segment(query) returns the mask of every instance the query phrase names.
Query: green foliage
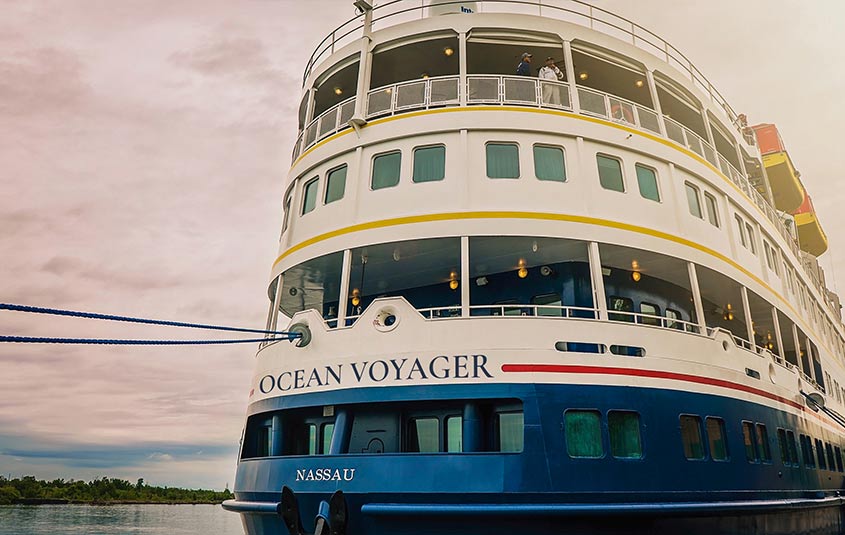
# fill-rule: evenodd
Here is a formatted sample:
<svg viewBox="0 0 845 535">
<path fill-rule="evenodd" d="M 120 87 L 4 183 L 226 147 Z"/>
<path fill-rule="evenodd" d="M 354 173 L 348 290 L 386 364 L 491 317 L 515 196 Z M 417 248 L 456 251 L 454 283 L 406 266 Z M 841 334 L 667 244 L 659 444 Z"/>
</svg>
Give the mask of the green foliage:
<svg viewBox="0 0 845 535">
<path fill-rule="evenodd" d="M 96 503 L 131 502 L 154 503 L 219 503 L 233 496 L 228 489 L 221 492 L 201 489 L 186 489 L 150 486 L 140 479 L 134 484 L 125 480 L 105 477 L 87 482 L 59 479 L 49 482 L 36 479 L 32 476 L 10 479 L 0 476 L 0 505 L 10 504 L 22 499 L 38 500 L 43 499 Z"/>
</svg>

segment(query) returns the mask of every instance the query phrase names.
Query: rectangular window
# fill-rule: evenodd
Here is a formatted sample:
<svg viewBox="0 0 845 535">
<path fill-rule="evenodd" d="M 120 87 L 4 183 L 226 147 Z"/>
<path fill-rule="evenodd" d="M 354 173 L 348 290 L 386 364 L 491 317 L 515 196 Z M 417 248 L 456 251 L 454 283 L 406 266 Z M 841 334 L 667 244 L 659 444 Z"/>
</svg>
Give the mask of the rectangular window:
<svg viewBox="0 0 845 535">
<path fill-rule="evenodd" d="M 822 470 L 827 469 L 825 456 L 824 445 L 820 439 L 814 439 L 815 447 L 816 454 L 818 459 L 818 467 Z"/>
<path fill-rule="evenodd" d="M 835 459 L 836 463 L 837 471 L 842 472 L 843 472 L 843 464 L 842 455 L 840 447 L 836 446 L 834 448 Z"/>
<path fill-rule="evenodd" d="M 318 453 L 317 424 L 307 424 L 308 442 L 308 455 L 315 455 Z"/>
<path fill-rule="evenodd" d="M 258 429 L 257 447 L 254 456 L 259 457 L 266 457 L 270 455 L 272 442 L 272 420 L 267 419 Z"/>
<path fill-rule="evenodd" d="M 735 220 L 737 224 L 738 230 L 738 234 L 740 238 L 741 245 L 746 248 L 748 247 L 744 228 L 744 223 L 742 219 L 741 219 L 739 215 L 735 215 Z"/>
<path fill-rule="evenodd" d="M 321 454 L 328 454 L 330 450 L 335 424 L 331 423 L 327 423 L 322 425 L 322 447 Z"/>
<path fill-rule="evenodd" d="M 812 450 L 812 445 L 810 437 L 806 435 L 800 434 L 799 438 L 801 446 L 802 455 L 804 463 L 807 468 L 811 468 L 815 467 L 815 463 L 814 454 Z"/>
<path fill-rule="evenodd" d="M 615 321 L 621 321 L 634 322 L 635 318 L 633 315 L 633 302 L 630 298 L 615 296 L 610 296 L 608 299 L 608 309 L 611 311 L 618 311 L 619 313 L 610 312 L 608 315 L 609 319 Z"/>
<path fill-rule="evenodd" d="M 748 462 L 756 463 L 760 460 L 758 455 L 756 441 L 754 433 L 753 422 L 743 421 L 742 423 L 743 441 L 746 454 L 746 458 Z"/>
<path fill-rule="evenodd" d="M 642 458 L 643 454 L 640 429 L 640 421 L 638 413 L 629 411 L 608 411 L 608 427 L 610 442 L 610 451 L 612 456 L 619 458 L 637 459 Z"/>
<path fill-rule="evenodd" d="M 589 410 L 567 410 L 564 414 L 565 433 L 568 455 L 574 458 L 601 458 L 604 454 L 601 433 L 601 417 L 599 411 Z"/>
<path fill-rule="evenodd" d="M 660 307 L 657 305 L 645 302 L 640 302 L 640 311 L 643 315 L 652 317 L 641 317 L 641 323 L 647 325 L 654 325 L 659 326 L 661 325 L 660 312 Z"/>
<path fill-rule="evenodd" d="M 597 161 L 600 183 L 603 188 L 614 191 L 625 192 L 621 163 L 619 159 L 597 154 Z"/>
<path fill-rule="evenodd" d="M 787 440 L 787 444 L 791 459 L 794 466 L 798 466 L 799 460 L 796 442 L 794 432 L 790 430 L 786 430 Z"/>
<path fill-rule="evenodd" d="M 561 147 L 556 147 L 537 145 L 533 145 L 535 177 L 541 180 L 566 182 L 564 153 Z"/>
<path fill-rule="evenodd" d="M 446 437 L 446 452 L 462 452 L 462 416 L 450 416 L 445 419 Z"/>
<path fill-rule="evenodd" d="M 764 238 L 763 242 L 764 248 L 764 252 L 767 264 L 770 270 L 774 270 L 774 260 L 771 247 L 768 242 Z"/>
<path fill-rule="evenodd" d="M 304 193 L 301 214 L 303 215 L 310 212 L 315 209 L 318 196 L 319 181 L 319 177 L 315 177 L 304 185 L 303 189 Z"/>
<path fill-rule="evenodd" d="M 684 455 L 689 460 L 697 460 L 704 459 L 704 449 L 702 440 L 701 425 L 701 421 L 700 417 L 691 415 L 680 415 L 680 426 Z"/>
<path fill-rule="evenodd" d="M 552 294 L 545 294 L 532 297 L 531 304 L 538 305 L 546 305 L 549 307 L 544 307 L 538 306 L 535 313 L 539 316 L 550 316 L 559 317 L 563 316 L 562 302 L 560 294 L 554 293 Z"/>
<path fill-rule="evenodd" d="M 745 223 L 748 236 L 748 240 L 749 248 L 753 255 L 757 255 L 755 238 L 754 234 L 754 230 L 750 223 Z"/>
<path fill-rule="evenodd" d="M 371 184 L 371 189 L 376 190 L 395 186 L 399 183 L 401 166 L 401 151 L 396 151 L 375 156 L 373 160 Z"/>
<path fill-rule="evenodd" d="M 442 181 L 445 177 L 445 146 L 439 145 L 438 146 L 420 147 L 414 149 L 413 156 L 414 156 L 412 181 L 418 183 L 436 181 Z"/>
<path fill-rule="evenodd" d="M 327 176 L 326 188 L 324 204 L 328 204 L 343 198 L 345 191 L 345 185 L 347 174 L 347 166 L 343 165 L 330 171 Z"/>
<path fill-rule="evenodd" d="M 656 171 L 651 168 L 638 164 L 635 165 L 635 166 L 640 194 L 644 198 L 659 202 L 660 198 L 657 180 Z"/>
<path fill-rule="evenodd" d="M 706 209 L 709 222 L 714 226 L 718 228 L 720 225 L 718 215 L 718 205 L 715 197 L 705 191 L 704 196 Z"/>
<path fill-rule="evenodd" d="M 673 309 L 666 308 L 665 312 L 665 316 L 667 319 L 666 323 L 666 327 L 671 328 L 682 330 L 684 325 L 678 321 L 672 321 L 675 320 L 681 320 L 682 318 L 680 312 Z"/>
<path fill-rule="evenodd" d="M 772 459 L 769 443 L 767 431 L 765 424 L 757 423 L 756 426 L 756 437 L 757 451 L 759 452 L 760 460 L 765 463 L 771 463 Z"/>
<path fill-rule="evenodd" d="M 501 179 L 514 179 L 519 178 L 519 152 L 518 145 L 511 143 L 488 143 L 486 146 L 486 165 L 488 178 Z"/>
<path fill-rule="evenodd" d="M 724 420 L 716 417 L 706 417 L 706 427 L 711 458 L 716 461 L 724 461 L 728 460 L 728 452 Z"/>
<path fill-rule="evenodd" d="M 435 453 L 440 451 L 439 442 L 440 435 L 438 418 L 433 417 L 431 418 L 414 418 L 409 421 L 408 446 L 407 450 L 412 452 L 427 453 Z"/>
<path fill-rule="evenodd" d="M 827 457 L 827 465 L 829 470 L 834 471 L 836 470 L 834 455 L 833 449 L 831 443 L 825 443 L 825 450 Z"/>
<path fill-rule="evenodd" d="M 689 210 L 692 215 L 699 218 L 703 218 L 698 188 L 689 183 L 685 183 L 685 187 Z"/>
<path fill-rule="evenodd" d="M 789 466 L 793 464 L 790 454 L 789 448 L 787 442 L 786 430 L 778 427 L 777 432 L 778 443 L 782 462 L 785 466 Z"/>
<path fill-rule="evenodd" d="M 284 211 L 282 233 L 286 231 L 289 225 L 291 214 L 290 215 L 292 203 L 292 192 L 288 194 L 288 195 L 285 201 L 284 207 Z"/>
<path fill-rule="evenodd" d="M 505 412 L 496 414 L 496 432 L 498 439 L 499 451 L 504 452 L 520 452 L 523 450 L 524 432 L 524 419 L 523 412 Z"/>
</svg>

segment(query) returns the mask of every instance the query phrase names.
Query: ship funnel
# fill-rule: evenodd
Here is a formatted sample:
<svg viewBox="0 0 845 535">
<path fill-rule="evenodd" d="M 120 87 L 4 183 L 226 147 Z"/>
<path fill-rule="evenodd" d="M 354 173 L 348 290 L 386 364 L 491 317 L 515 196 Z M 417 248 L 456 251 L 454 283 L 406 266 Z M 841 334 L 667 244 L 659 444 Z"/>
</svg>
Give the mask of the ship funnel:
<svg viewBox="0 0 845 535">
<path fill-rule="evenodd" d="M 458 13 L 469 14 L 478 12 L 477 2 L 473 1 L 439 0 L 428 0 L 428 12 L 429 16 L 434 16 Z"/>
</svg>

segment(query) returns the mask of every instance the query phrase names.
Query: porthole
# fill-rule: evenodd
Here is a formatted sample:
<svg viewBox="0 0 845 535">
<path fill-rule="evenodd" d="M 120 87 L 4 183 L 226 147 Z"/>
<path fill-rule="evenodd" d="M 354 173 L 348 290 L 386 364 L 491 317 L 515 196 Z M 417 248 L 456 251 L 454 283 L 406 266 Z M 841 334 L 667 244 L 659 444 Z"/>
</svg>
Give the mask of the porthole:
<svg viewBox="0 0 845 535">
<path fill-rule="evenodd" d="M 373 321 L 374 327 L 381 332 L 387 332 L 396 328 L 399 323 L 399 316 L 395 308 L 389 306 L 380 309 Z"/>
</svg>

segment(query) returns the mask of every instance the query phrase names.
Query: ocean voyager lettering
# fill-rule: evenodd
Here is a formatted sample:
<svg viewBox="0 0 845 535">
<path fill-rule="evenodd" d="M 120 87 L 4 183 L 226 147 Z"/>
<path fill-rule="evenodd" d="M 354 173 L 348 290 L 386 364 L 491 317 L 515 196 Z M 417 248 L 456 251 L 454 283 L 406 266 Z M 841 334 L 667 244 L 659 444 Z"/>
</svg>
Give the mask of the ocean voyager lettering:
<svg viewBox="0 0 845 535">
<path fill-rule="evenodd" d="M 267 394 L 277 390 L 285 392 L 327 386 L 350 384 L 358 384 L 365 381 L 371 381 L 375 383 L 428 380 L 493 378 L 487 368 L 488 357 L 480 353 L 475 355 L 439 355 L 429 359 L 407 358 L 381 359 L 348 363 L 341 363 L 320 367 L 289 370 L 276 374 L 269 374 L 262 377 L 258 385 L 261 393 Z"/>
</svg>

